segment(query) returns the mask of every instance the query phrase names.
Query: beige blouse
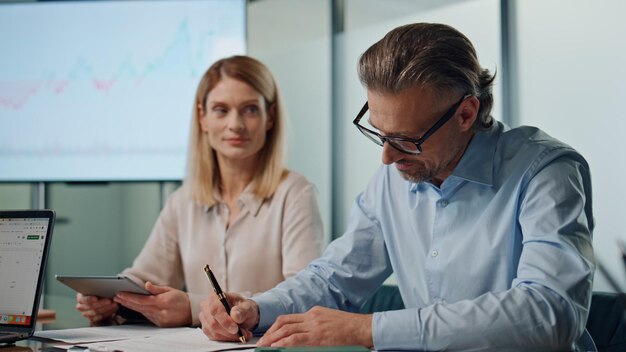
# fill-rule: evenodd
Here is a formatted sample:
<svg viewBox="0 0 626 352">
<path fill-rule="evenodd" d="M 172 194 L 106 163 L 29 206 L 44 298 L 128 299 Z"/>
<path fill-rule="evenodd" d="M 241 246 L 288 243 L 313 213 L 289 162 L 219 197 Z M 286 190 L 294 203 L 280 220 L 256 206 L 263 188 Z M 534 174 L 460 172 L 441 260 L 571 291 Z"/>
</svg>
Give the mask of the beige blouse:
<svg viewBox="0 0 626 352">
<path fill-rule="evenodd" d="M 191 303 L 191 312 L 194 326 L 199 324 L 200 303 L 212 289 L 203 269 L 205 265 L 209 264 L 224 292 L 238 292 L 249 295 L 265 291 L 296 273 L 321 254 L 323 239 L 323 228 L 316 197 L 315 187 L 304 176 L 291 171 L 270 199 L 263 201 L 250 192 L 249 187 L 241 194 L 238 203 L 240 214 L 230 226 L 226 228 L 229 210 L 225 204 L 219 203 L 211 207 L 196 204 L 191 198 L 185 184 L 171 195 L 159 217 L 146 244 L 130 268 L 122 273 L 140 281 L 150 281 L 158 285 L 164 285 L 187 290 Z"/>
</svg>

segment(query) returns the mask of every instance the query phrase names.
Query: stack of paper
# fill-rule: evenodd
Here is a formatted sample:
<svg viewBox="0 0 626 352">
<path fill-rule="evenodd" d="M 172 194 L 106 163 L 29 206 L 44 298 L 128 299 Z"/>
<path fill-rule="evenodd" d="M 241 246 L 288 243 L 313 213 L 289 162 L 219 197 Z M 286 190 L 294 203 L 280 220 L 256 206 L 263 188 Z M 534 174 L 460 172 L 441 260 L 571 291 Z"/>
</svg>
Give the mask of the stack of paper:
<svg viewBox="0 0 626 352">
<path fill-rule="evenodd" d="M 238 342 L 220 342 L 209 340 L 199 328 L 171 328 L 167 329 L 140 325 L 124 325 L 120 326 L 94 327 L 73 329 L 41 331 L 36 332 L 35 337 L 40 339 L 58 341 L 62 343 L 54 347 L 65 349 L 75 346 L 85 347 L 92 351 L 160 352 L 181 350 L 193 352 L 206 352 L 240 350 L 254 350 L 256 343 L 256 339 L 244 345 Z"/>
</svg>

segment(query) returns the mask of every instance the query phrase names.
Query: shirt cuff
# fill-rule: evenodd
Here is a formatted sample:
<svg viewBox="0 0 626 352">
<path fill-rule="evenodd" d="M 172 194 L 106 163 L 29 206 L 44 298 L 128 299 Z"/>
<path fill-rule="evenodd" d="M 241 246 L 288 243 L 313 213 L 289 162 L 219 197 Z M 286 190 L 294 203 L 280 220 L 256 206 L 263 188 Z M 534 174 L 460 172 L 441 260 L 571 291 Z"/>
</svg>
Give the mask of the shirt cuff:
<svg viewBox="0 0 626 352">
<path fill-rule="evenodd" d="M 373 314 L 372 325 L 372 333 L 374 349 L 379 350 L 421 350 L 426 349 L 420 337 L 421 333 L 418 326 L 418 319 L 419 311 L 415 309 L 404 309 L 394 311 L 378 312 Z"/>
<path fill-rule="evenodd" d="M 286 314 L 286 310 L 284 309 L 282 304 L 279 299 L 270 294 L 264 294 L 258 295 L 251 298 L 258 306 L 259 310 L 259 323 L 253 333 L 261 333 L 266 331 L 275 321 L 277 317 L 281 315 Z"/>
</svg>

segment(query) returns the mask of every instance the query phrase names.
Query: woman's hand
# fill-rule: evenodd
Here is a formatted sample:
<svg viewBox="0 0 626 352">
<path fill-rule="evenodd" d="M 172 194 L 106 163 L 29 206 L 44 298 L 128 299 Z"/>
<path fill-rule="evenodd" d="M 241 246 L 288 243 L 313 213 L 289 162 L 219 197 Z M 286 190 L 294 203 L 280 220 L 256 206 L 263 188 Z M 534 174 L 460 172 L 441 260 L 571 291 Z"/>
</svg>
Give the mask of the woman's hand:
<svg viewBox="0 0 626 352">
<path fill-rule="evenodd" d="M 188 326 L 192 323 L 190 299 L 186 293 L 171 287 L 154 285 L 150 282 L 146 282 L 145 287 L 152 295 L 144 295 L 125 292 L 118 293 L 114 299 L 115 302 L 142 314 L 153 323 L 160 327 L 171 327 Z"/>
<path fill-rule="evenodd" d="M 102 298 L 94 296 L 85 296 L 78 292 L 76 297 L 77 301 L 76 308 L 82 315 L 88 319 L 91 326 L 98 325 L 108 322 L 111 317 L 116 313 L 119 307 L 114 301 L 108 298 Z"/>
</svg>

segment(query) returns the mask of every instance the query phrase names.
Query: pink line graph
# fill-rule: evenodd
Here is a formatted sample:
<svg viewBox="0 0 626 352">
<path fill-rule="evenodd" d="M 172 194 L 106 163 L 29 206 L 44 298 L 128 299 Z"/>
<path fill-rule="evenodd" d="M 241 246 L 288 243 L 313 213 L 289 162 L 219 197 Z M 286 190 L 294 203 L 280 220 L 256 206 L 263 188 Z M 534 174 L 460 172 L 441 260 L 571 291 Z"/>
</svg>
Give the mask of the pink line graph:
<svg viewBox="0 0 626 352">
<path fill-rule="evenodd" d="M 29 99 L 41 89 L 43 82 L 39 81 L 34 82 L 0 82 L 0 106 L 11 109 L 21 109 Z"/>
<path fill-rule="evenodd" d="M 113 90 L 120 81 L 127 80 L 138 86 L 142 84 L 146 78 L 153 77 L 159 73 L 166 75 L 171 74 L 181 77 L 195 78 L 199 68 L 207 66 L 206 57 L 201 54 L 211 40 L 212 32 L 199 33 L 196 49 L 192 48 L 192 41 L 187 21 L 182 20 L 171 42 L 164 46 L 164 50 L 153 59 L 142 65 L 133 64 L 132 54 L 120 55 L 114 55 L 118 57 L 125 57 L 117 65 L 117 70 L 108 76 L 95 73 L 97 69 L 82 57 L 77 58 L 69 71 L 59 78 L 48 67 L 39 79 L 16 81 L 8 81 L 0 79 L 0 110 L 19 110 L 25 108 L 30 101 L 38 94 L 47 94 L 51 96 L 59 96 L 66 93 L 68 89 L 80 81 L 100 94 L 106 94 Z M 139 42 L 137 48 L 142 47 Z"/>
</svg>

